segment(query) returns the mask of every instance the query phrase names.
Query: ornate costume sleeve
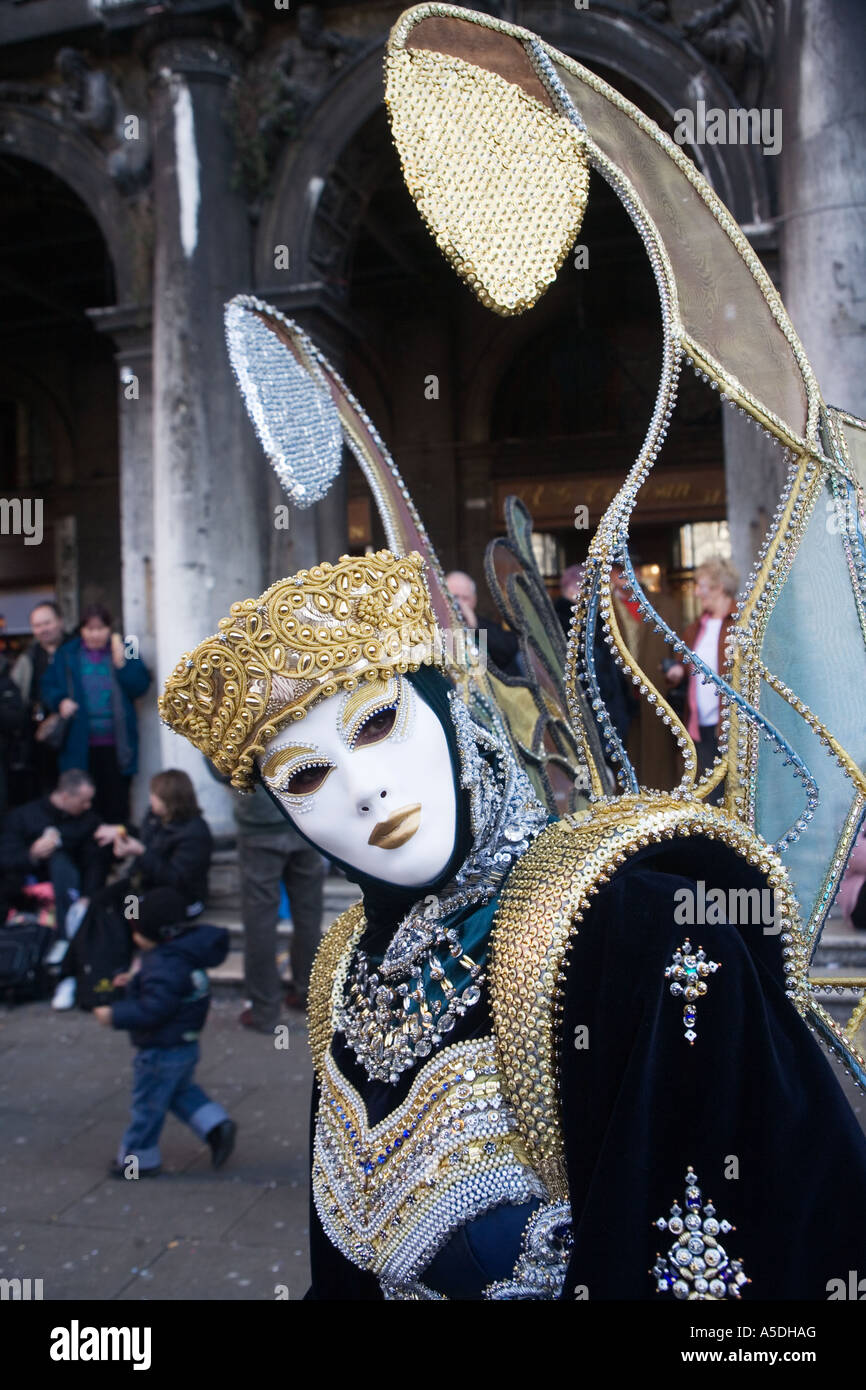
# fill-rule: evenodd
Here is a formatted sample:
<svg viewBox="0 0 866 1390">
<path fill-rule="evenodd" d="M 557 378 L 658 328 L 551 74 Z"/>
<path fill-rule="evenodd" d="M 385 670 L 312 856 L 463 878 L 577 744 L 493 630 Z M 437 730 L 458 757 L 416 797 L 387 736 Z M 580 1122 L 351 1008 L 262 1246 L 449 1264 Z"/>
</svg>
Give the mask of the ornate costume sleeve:
<svg viewBox="0 0 866 1390">
<path fill-rule="evenodd" d="M 828 1282 L 866 1261 L 866 1234 L 851 1214 L 862 1210 L 866 1157 L 860 1130 L 824 1056 L 784 992 L 779 936 L 771 922 L 733 922 L 746 899 L 730 893 L 760 885 L 726 846 L 697 840 L 693 846 L 645 848 L 600 889 L 573 942 L 560 1041 L 561 1097 L 568 1185 L 573 1215 L 574 1247 L 562 1297 L 629 1298 L 680 1297 L 826 1299 Z M 694 1001 L 684 998 L 689 981 L 707 986 Z"/>
</svg>

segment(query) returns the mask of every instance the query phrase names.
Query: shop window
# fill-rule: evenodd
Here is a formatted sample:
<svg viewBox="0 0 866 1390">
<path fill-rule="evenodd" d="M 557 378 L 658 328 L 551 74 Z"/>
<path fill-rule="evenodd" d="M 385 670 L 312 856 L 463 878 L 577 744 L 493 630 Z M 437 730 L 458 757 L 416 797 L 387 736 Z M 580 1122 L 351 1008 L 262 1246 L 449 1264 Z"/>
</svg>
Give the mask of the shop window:
<svg viewBox="0 0 866 1390">
<path fill-rule="evenodd" d="M 723 520 L 705 522 L 687 523 L 679 528 L 679 555 L 675 563 L 676 568 L 692 571 L 711 558 L 716 557 L 730 559 L 732 554 L 730 532 L 728 522 Z"/>
<path fill-rule="evenodd" d="M 564 567 L 563 560 L 563 548 L 557 537 L 551 534 L 534 532 L 531 539 L 533 552 L 536 563 L 543 577 L 547 578 L 558 577 Z"/>
</svg>

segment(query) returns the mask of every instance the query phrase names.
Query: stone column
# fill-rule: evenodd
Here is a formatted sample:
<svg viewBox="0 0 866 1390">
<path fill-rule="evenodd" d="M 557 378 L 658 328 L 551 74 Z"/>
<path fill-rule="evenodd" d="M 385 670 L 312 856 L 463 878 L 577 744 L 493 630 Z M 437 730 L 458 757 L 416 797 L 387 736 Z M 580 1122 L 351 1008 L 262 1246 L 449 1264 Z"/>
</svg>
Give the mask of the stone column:
<svg viewBox="0 0 866 1390">
<path fill-rule="evenodd" d="M 154 574 L 157 621 L 157 668 L 160 684 L 183 653 L 212 632 L 233 601 L 260 593 L 262 585 L 261 522 L 265 503 L 264 464 L 254 451 L 254 438 L 229 366 L 223 330 L 223 303 L 250 286 L 250 227 L 244 200 L 234 188 L 229 86 L 233 73 L 231 52 L 213 40 L 184 38 L 161 41 L 152 52 L 152 115 L 154 142 Z M 161 765 L 184 767 L 192 777 L 213 830 L 232 827 L 229 796 L 210 778 L 200 755 L 180 737 L 161 730 Z"/>
<path fill-rule="evenodd" d="M 133 782 L 132 807 L 134 818 L 139 821 L 148 808 L 148 780 L 163 765 L 157 704 L 158 697 L 156 634 L 157 622 L 154 587 L 152 331 L 149 306 L 120 306 L 88 312 L 93 325 L 111 337 L 116 347 L 119 431 L 119 497 L 122 574 L 122 617 L 124 637 L 135 640 L 140 655 L 154 675 L 150 690 L 136 704 L 139 734 L 139 773 Z"/>
<path fill-rule="evenodd" d="M 861 0 L 784 0 L 777 8 L 777 72 L 784 131 L 780 159 L 780 211 L 782 295 L 815 372 L 826 401 L 866 416 L 866 107 L 863 100 L 862 66 L 866 45 L 866 7 Z"/>
</svg>

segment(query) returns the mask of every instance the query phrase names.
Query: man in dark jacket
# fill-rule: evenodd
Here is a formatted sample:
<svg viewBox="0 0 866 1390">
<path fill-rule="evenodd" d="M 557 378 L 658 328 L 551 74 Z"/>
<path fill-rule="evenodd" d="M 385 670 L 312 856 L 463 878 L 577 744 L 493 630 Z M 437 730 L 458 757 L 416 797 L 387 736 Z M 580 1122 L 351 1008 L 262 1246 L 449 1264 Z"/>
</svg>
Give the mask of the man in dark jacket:
<svg viewBox="0 0 866 1390">
<path fill-rule="evenodd" d="M 48 742 L 37 737 L 45 713 L 42 702 L 41 681 L 54 654 L 66 639 L 61 613 L 58 605 L 51 599 L 39 603 L 30 611 L 29 620 L 33 638 L 32 644 L 17 657 L 10 675 L 20 692 L 25 714 L 25 727 L 22 751 L 23 766 L 17 771 L 10 789 L 10 805 L 21 804 L 36 795 L 46 794 L 55 786 L 58 776 L 58 753 Z"/>
<path fill-rule="evenodd" d="M 98 1007 L 92 1012 L 101 1024 L 129 1032 L 136 1051 L 130 1124 L 121 1141 L 116 1161 L 109 1170 L 112 1176 L 130 1178 L 157 1175 L 162 1168 L 158 1140 L 169 1109 L 183 1121 L 211 1148 L 213 1168 L 221 1167 L 233 1149 L 236 1126 L 221 1105 L 211 1100 L 192 1078 L 199 1059 L 198 1039 L 209 1011 L 209 984 L 206 968 L 221 964 L 228 952 L 228 930 L 202 924 L 186 926 L 183 900 L 172 888 L 155 889 L 144 898 L 132 937 L 142 954 L 139 971 L 115 976 L 114 984 L 126 986 L 126 999 L 112 1005 Z"/>
<path fill-rule="evenodd" d="M 521 672 L 519 656 L 519 643 L 516 634 L 492 619 L 477 614 L 477 587 L 472 577 L 462 571 L 451 571 L 446 576 L 446 585 L 459 609 L 467 628 L 479 633 L 486 632 L 486 652 L 495 669 L 507 676 L 519 676 Z"/>
<path fill-rule="evenodd" d="M 80 896 L 88 898 L 105 883 L 109 857 L 93 837 L 101 822 L 92 807 L 95 786 L 87 773 L 73 769 L 61 774 L 54 792 L 7 812 L 0 833 L 0 922 L 4 921 L 29 876 L 41 881 L 51 879 L 54 889 L 58 929 L 62 931 L 66 914 L 72 902 Z"/>
</svg>

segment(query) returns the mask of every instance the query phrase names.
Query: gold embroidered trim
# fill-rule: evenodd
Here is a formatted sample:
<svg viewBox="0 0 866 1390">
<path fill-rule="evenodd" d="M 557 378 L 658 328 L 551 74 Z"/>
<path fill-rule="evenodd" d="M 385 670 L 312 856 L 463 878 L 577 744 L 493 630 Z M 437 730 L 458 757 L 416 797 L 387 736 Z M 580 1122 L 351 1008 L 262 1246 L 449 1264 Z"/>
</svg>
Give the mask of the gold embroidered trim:
<svg viewBox="0 0 866 1390">
<path fill-rule="evenodd" d="M 627 795 L 549 826 L 512 870 L 493 922 L 489 970 L 491 1009 L 508 1098 L 534 1167 L 554 1201 L 567 1199 L 557 1057 L 559 1016 L 562 1012 L 568 951 L 592 899 L 628 857 L 650 843 L 698 834 L 721 840 L 762 872 L 777 895 L 784 968 L 796 1006 L 803 1012 L 807 1003 L 807 956 L 793 892 L 779 856 L 757 836 L 717 808 L 680 802 L 664 794 Z"/>
<path fill-rule="evenodd" d="M 183 656 L 167 681 L 158 704 L 162 720 L 198 748 L 240 790 L 250 790 L 253 784 L 256 758 L 283 725 L 302 718 L 313 701 L 342 691 L 353 691 L 365 682 L 381 681 L 439 660 L 442 647 L 426 584 L 423 559 L 416 551 L 402 557 L 383 550 L 368 556 L 342 556 L 335 565 L 326 562 L 279 581 L 258 598 L 233 603 L 230 616 L 220 620 L 220 631 Z"/>
<path fill-rule="evenodd" d="M 377 1125 L 369 1126 L 363 1100 L 329 1055 L 325 1056 L 316 1126 L 312 1182 L 315 1205 L 328 1239 L 352 1262 L 375 1273 L 390 1286 L 414 1280 L 453 1231 L 503 1201 L 523 1202 L 546 1196 L 516 1131 L 513 1115 L 504 1101 L 495 1041 L 491 1036 L 458 1043 L 438 1053 L 420 1069 L 405 1100 Z"/>
<path fill-rule="evenodd" d="M 325 1058 L 334 1030 L 334 1006 L 343 988 L 352 953 L 366 926 L 362 903 L 358 902 L 338 916 L 322 939 L 313 963 L 308 994 L 308 1032 L 313 1064 L 317 1079 L 321 1080 Z"/>
</svg>

